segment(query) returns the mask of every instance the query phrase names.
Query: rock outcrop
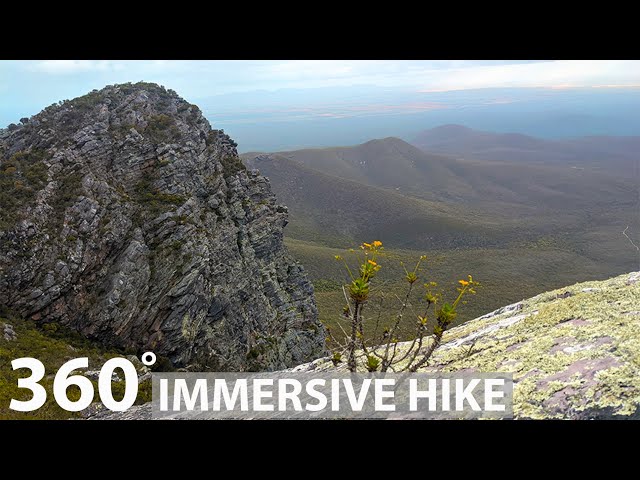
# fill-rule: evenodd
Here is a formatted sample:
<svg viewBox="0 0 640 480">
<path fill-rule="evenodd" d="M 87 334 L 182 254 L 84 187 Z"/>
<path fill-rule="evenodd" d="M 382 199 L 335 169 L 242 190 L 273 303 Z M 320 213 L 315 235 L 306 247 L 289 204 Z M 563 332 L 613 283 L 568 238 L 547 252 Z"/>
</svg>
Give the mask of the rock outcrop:
<svg viewBox="0 0 640 480">
<path fill-rule="evenodd" d="M 514 377 L 514 417 L 521 419 L 613 419 L 640 418 L 640 271 L 603 281 L 583 283 L 543 294 L 500 309 L 447 331 L 428 366 L 420 371 L 443 371 L 512 372 Z M 296 367 L 290 371 L 319 371 L 335 369 L 328 357 Z"/>
<path fill-rule="evenodd" d="M 170 359 L 177 366 L 214 370 L 271 370 L 289 367 L 324 355 L 325 332 L 317 317 L 312 288 L 301 266 L 290 258 L 283 244 L 283 229 L 287 222 L 287 208 L 277 205 L 267 180 L 256 171 L 247 171 L 238 158 L 235 143 L 222 131 L 212 129 L 197 107 L 183 100 L 176 93 L 151 83 L 113 85 L 76 99 L 55 104 L 31 118 L 0 131 L 0 305 L 37 322 L 58 322 L 104 344 L 141 351 L 151 350 Z"/>
<path fill-rule="evenodd" d="M 3 338 L 7 341 L 15 341 L 17 338 L 17 336 L 12 325 L 10 324 L 2 324 L 2 326 Z"/>
<path fill-rule="evenodd" d="M 640 271 L 603 281 L 582 283 L 550 292 L 504 307 L 445 332 L 443 345 L 436 351 L 429 365 L 419 371 L 434 372 L 476 371 L 481 372 L 512 372 L 514 377 L 514 418 L 519 419 L 638 419 L 640 415 Z M 128 412 L 112 412 L 102 409 L 88 416 L 93 419 L 120 419 L 135 420 L 152 418 L 151 403 L 132 407 Z M 328 356 L 287 370 L 294 372 L 316 372 L 347 371 L 344 363 L 335 367 Z"/>
</svg>

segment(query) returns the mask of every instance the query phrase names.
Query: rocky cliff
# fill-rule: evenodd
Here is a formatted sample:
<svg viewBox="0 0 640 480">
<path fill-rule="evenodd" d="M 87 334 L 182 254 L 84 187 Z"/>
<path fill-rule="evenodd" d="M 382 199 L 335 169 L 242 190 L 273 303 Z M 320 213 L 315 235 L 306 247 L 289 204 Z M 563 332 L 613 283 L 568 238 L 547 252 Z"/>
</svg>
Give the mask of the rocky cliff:
<svg viewBox="0 0 640 480">
<path fill-rule="evenodd" d="M 520 419 L 640 419 L 640 271 L 599 282 L 588 282 L 545 293 L 492 312 L 446 332 L 429 365 L 420 371 L 512 372 L 514 377 L 514 417 Z M 295 371 L 318 371 L 335 369 L 331 361 L 325 358 L 291 369 Z"/>
<path fill-rule="evenodd" d="M 0 131 L 0 309 L 5 308 L 37 322 L 54 322 L 68 326 L 106 345 L 156 353 L 167 357 L 176 365 L 209 370 L 267 370 L 289 367 L 323 355 L 325 332 L 317 317 L 312 288 L 301 267 L 289 257 L 282 242 L 288 211 L 277 204 L 267 180 L 255 171 L 247 171 L 237 157 L 236 144 L 222 131 L 212 129 L 199 109 L 170 91 L 151 83 L 110 86 L 76 99 L 55 104 L 31 118 Z"/>
</svg>

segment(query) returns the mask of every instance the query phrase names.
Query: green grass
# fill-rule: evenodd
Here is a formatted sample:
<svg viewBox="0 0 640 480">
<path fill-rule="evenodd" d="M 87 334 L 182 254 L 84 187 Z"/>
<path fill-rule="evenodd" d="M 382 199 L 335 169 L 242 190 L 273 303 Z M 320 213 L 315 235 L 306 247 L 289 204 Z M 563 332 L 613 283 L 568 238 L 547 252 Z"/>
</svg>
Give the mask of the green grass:
<svg viewBox="0 0 640 480">
<path fill-rule="evenodd" d="M 116 356 L 121 356 L 122 352 L 106 349 L 90 341 L 73 331 L 55 324 L 46 324 L 40 329 L 34 323 L 13 317 L 7 318 L 0 318 L 0 328 L 5 323 L 12 324 L 17 335 L 17 339 L 13 341 L 6 341 L 0 330 L 0 420 L 7 419 L 59 419 L 78 418 L 80 414 L 65 411 L 56 404 L 52 391 L 54 374 L 62 364 L 71 359 L 81 357 L 89 357 L 89 370 L 99 370 L 105 361 Z M 40 382 L 47 392 L 47 402 L 35 412 L 18 412 L 9 409 L 10 399 L 29 400 L 31 396 L 30 390 L 18 388 L 17 383 L 18 378 L 24 377 L 28 370 L 12 371 L 11 361 L 23 357 L 30 357 L 38 359 L 46 366 L 46 377 Z M 151 393 L 151 381 L 145 381 L 139 385 L 137 404 L 149 401 Z M 113 395 L 116 400 L 121 400 L 124 394 L 124 382 L 112 382 Z M 70 387 L 67 392 L 70 399 L 76 401 L 79 397 L 79 390 L 75 387 Z M 92 381 L 96 395 L 93 400 L 98 402 L 96 381 Z"/>
<path fill-rule="evenodd" d="M 399 262 L 404 261 L 408 267 L 414 265 L 421 254 L 426 254 L 428 259 L 421 269 L 422 274 L 409 303 L 420 313 L 418 306 L 422 305 L 423 283 L 433 280 L 439 284 L 437 291 L 442 290 L 445 299 L 450 299 L 456 294 L 457 280 L 466 278 L 469 273 L 483 285 L 475 296 L 471 295 L 467 298 L 468 303 L 459 306 L 456 325 L 501 307 L 549 290 L 555 289 L 581 281 L 604 279 L 631 270 L 630 266 L 622 265 L 616 266 L 604 261 L 597 261 L 568 249 L 554 246 L 562 244 L 562 239 L 544 237 L 527 244 L 506 248 L 486 248 L 446 250 L 410 250 L 388 249 L 378 262 L 383 267 L 374 281 L 375 290 L 386 294 L 382 309 L 382 323 L 392 321 L 397 313 L 400 302 L 396 295 L 402 298 L 406 290 L 406 283 L 401 280 L 405 274 Z M 340 285 L 349 281 L 341 264 L 334 259 L 335 254 L 349 259 L 350 254 L 343 249 L 337 249 L 286 237 L 285 242 L 290 252 L 305 268 L 315 286 L 315 294 L 321 321 L 337 335 L 340 330 L 338 324 L 346 329 L 347 320 L 341 315 L 346 302 Z M 378 300 L 372 300 L 366 308 L 365 315 L 372 324 L 378 310 Z M 413 332 L 412 327 L 401 329 L 400 338 L 408 339 Z"/>
</svg>

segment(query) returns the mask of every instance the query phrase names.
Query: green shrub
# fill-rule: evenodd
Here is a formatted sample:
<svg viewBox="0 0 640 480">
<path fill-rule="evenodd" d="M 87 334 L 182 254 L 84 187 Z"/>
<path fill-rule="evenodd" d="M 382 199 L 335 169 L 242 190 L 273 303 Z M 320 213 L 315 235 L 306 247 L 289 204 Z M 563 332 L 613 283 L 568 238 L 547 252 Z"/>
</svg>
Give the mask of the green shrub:
<svg viewBox="0 0 640 480">
<path fill-rule="evenodd" d="M 178 252 L 181 250 L 184 245 L 185 242 L 181 240 L 176 240 L 169 245 L 169 248 L 171 251 Z"/>
<path fill-rule="evenodd" d="M 25 179 L 35 186 L 38 190 L 44 187 L 46 184 L 48 176 L 47 174 L 48 170 L 45 164 L 41 162 L 29 166 L 25 169 L 24 174 Z"/>
<path fill-rule="evenodd" d="M 138 405 L 150 402 L 152 401 L 152 382 L 150 379 L 139 383 L 138 390 L 138 394 L 134 405 Z"/>
<path fill-rule="evenodd" d="M 68 104 L 73 107 L 73 108 L 82 112 L 87 112 L 93 109 L 97 105 L 101 102 L 102 98 L 101 94 L 96 90 L 94 90 L 83 96 L 70 100 Z"/>
<path fill-rule="evenodd" d="M 381 319 L 382 305 L 386 293 L 382 290 L 375 290 L 374 281 L 382 267 L 379 259 L 385 255 L 382 242 L 376 240 L 370 243 L 363 243 L 360 247 L 360 251 L 350 250 L 356 261 L 355 267 L 350 267 L 349 263 L 340 255 L 335 255 L 335 259 L 341 262 L 349 276 L 350 281 L 344 288 L 348 303 L 343 309 L 343 315 L 348 321 L 347 329 L 342 328 L 347 338 L 345 343 L 335 338 L 329 329 L 329 339 L 335 347 L 333 359 L 341 359 L 344 353 L 347 357 L 347 364 L 350 371 L 355 372 L 360 364 L 369 372 L 379 371 L 385 372 L 389 370 L 414 372 L 426 364 L 435 350 L 440 344 L 444 332 L 454 321 L 457 315 L 457 308 L 465 295 L 477 293 L 475 289 L 480 284 L 469 275 L 467 280 L 458 280 L 457 296 L 451 303 L 443 302 L 444 292 L 434 292 L 437 282 L 424 282 L 424 293 L 422 297 L 422 305 L 411 305 L 413 288 L 418 282 L 422 263 L 428 259 L 422 255 L 411 271 L 402 264 L 404 281 L 406 290 L 395 318 L 385 321 Z M 414 330 L 413 340 L 404 346 L 400 347 L 399 333 L 404 323 Z M 373 297 L 377 304 L 378 313 L 369 318 L 365 314 Z M 368 346 L 369 337 L 374 344 Z"/>
<path fill-rule="evenodd" d="M 0 163 L 0 230 L 12 229 L 21 218 L 21 209 L 30 204 L 34 201 L 38 191 L 45 187 L 47 180 L 47 167 L 43 162 L 47 156 L 47 151 L 39 149 L 17 152 L 8 159 Z"/>
<path fill-rule="evenodd" d="M 246 171 L 246 168 L 242 161 L 239 157 L 235 156 L 226 155 L 221 159 L 221 163 L 223 167 L 223 173 L 224 179 L 234 175 L 242 171 Z"/>
<path fill-rule="evenodd" d="M 155 143 L 176 143 L 180 138 L 180 132 L 173 117 L 163 114 L 159 114 L 150 117 L 146 127 L 143 131 L 143 135 Z"/>
<path fill-rule="evenodd" d="M 140 405 L 152 401 L 152 381 L 149 379 L 139 383 L 138 388 L 138 393 L 134 405 Z M 123 381 L 112 381 L 111 386 L 111 390 L 114 400 L 121 401 L 124 397 L 126 387 L 126 383 Z M 99 401 L 99 396 L 96 394 L 93 401 Z"/>
<path fill-rule="evenodd" d="M 215 144 L 219 136 L 219 130 L 212 129 L 207 135 L 205 142 L 207 146 L 210 146 Z"/>
<path fill-rule="evenodd" d="M 377 371 L 380 365 L 380 359 L 372 355 L 368 355 L 366 361 L 366 365 L 367 371 L 372 372 L 373 372 Z"/>
<path fill-rule="evenodd" d="M 338 351 L 334 351 L 332 354 L 331 360 L 335 367 L 336 366 L 342 362 L 342 354 Z"/>
<path fill-rule="evenodd" d="M 161 192 L 153 185 L 153 180 L 146 178 L 137 182 L 135 189 L 136 196 L 135 197 L 136 201 L 149 211 L 156 216 L 171 210 L 176 206 L 184 204 L 187 200 L 183 197 L 178 195 L 169 194 Z"/>
</svg>

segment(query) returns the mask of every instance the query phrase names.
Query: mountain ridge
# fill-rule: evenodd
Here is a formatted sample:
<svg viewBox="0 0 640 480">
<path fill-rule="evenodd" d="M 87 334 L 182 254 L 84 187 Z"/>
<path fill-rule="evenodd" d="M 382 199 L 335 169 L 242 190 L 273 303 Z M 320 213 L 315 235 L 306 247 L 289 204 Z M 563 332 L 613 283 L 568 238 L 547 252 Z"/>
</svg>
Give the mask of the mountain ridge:
<svg viewBox="0 0 640 480">
<path fill-rule="evenodd" d="M 585 221 L 583 211 L 592 211 L 600 215 L 603 210 L 615 210 L 617 215 L 623 215 L 637 204 L 637 184 L 633 175 L 616 175 L 595 167 L 575 168 L 571 165 L 562 165 L 541 163 L 523 164 L 519 161 L 501 161 L 428 154 L 395 137 L 374 140 L 352 147 L 341 147 L 260 154 L 250 153 L 241 156 L 247 165 L 265 172 L 278 196 L 292 209 L 292 232 L 305 214 L 306 218 L 318 216 L 334 207 L 328 207 L 337 198 L 342 198 L 346 205 L 353 200 L 335 190 L 345 190 L 343 179 L 351 182 L 352 195 L 366 196 L 372 187 L 403 196 L 407 204 L 415 203 L 413 199 L 426 200 L 425 208 L 447 212 L 451 218 L 457 218 L 470 225 L 491 224 L 498 218 L 502 226 L 516 233 L 531 226 L 535 230 L 565 218 L 566 226 Z M 305 204 L 304 188 L 288 183 L 288 176 L 299 176 L 304 165 L 305 176 L 328 175 L 335 179 L 335 186 L 328 181 L 309 190 L 316 200 L 302 209 L 298 204 Z M 359 224 L 372 222 L 376 209 L 384 214 L 384 203 L 375 204 L 379 199 L 373 195 L 369 202 L 362 202 L 363 220 L 344 221 L 337 217 L 335 221 L 366 234 L 366 228 L 358 228 Z M 318 197 L 317 189 L 323 190 L 325 199 Z M 387 233 L 393 234 L 393 229 L 386 229 Z M 406 205 L 407 212 L 413 207 Z M 527 225 L 521 225 L 524 218 Z"/>
<path fill-rule="evenodd" d="M 542 162 L 524 163 L 518 159 L 495 160 L 443 154 L 435 156 L 449 175 L 458 177 L 460 183 L 435 181 L 427 192 L 376 185 L 364 174 L 347 179 L 334 169 L 331 162 L 342 162 L 340 154 L 378 146 L 389 142 L 388 137 L 354 147 L 321 149 L 276 153 L 242 154 L 243 161 L 251 168 L 257 168 L 269 178 L 274 192 L 289 207 L 290 219 L 285 236 L 290 250 L 305 266 L 314 284 L 321 318 L 325 324 L 336 327 L 344 300 L 340 288 L 332 288 L 341 271 L 327 264 L 333 256 L 343 254 L 346 247 L 359 245 L 364 239 L 381 239 L 394 262 L 402 260 L 408 265 L 423 253 L 435 260 L 428 265 L 429 276 L 444 285 L 452 281 L 454 273 L 472 274 L 486 284 L 486 295 L 459 316 L 467 320 L 481 308 L 491 309 L 543 291 L 581 280 L 598 280 L 637 268 L 638 257 L 623 231 L 637 244 L 640 222 L 638 215 L 638 169 L 627 169 L 624 174 L 612 172 L 597 163 L 581 166 Z M 381 273 L 392 292 L 401 291 L 401 274 L 391 265 Z M 381 159 L 371 159 L 365 167 L 372 168 L 394 160 L 388 153 Z M 392 138 L 390 147 L 375 150 L 391 153 L 401 140 Z M 412 170 L 407 175 L 407 185 L 417 177 Z M 425 154 L 415 153 L 425 159 L 434 158 Z M 405 151 L 416 152 L 415 146 Z"/>
<path fill-rule="evenodd" d="M 0 204 L 0 306 L 38 323 L 60 323 L 104 344 L 138 351 L 151 350 L 170 359 L 177 366 L 224 370 L 275 369 L 324 352 L 324 330 L 318 319 L 311 286 L 302 267 L 289 256 L 283 243 L 283 229 L 287 222 L 287 208 L 277 204 L 266 179 L 255 172 L 247 172 L 238 157 L 235 142 L 222 131 L 212 129 L 198 108 L 182 99 L 174 92 L 151 83 L 112 85 L 79 98 L 54 105 L 0 134 Z"/>
<path fill-rule="evenodd" d="M 638 165 L 640 146 L 640 136 L 618 136 L 596 135 L 559 139 L 544 139 L 517 133 L 499 133 L 472 129 L 459 125 L 450 124 L 422 131 L 411 139 L 410 143 L 417 147 L 426 151 L 458 156 L 467 156 L 481 160 L 514 161 L 555 165 L 570 164 L 577 167 L 595 167 L 600 166 L 603 171 L 619 175 L 633 174 Z M 606 155 L 608 168 L 604 169 L 602 155 Z"/>
<path fill-rule="evenodd" d="M 448 184 L 457 188 L 465 188 L 465 184 L 458 185 L 459 179 L 449 171 L 446 165 L 449 160 L 445 157 L 426 153 L 397 137 L 388 137 L 380 139 L 373 139 L 355 146 L 300 150 L 287 152 L 280 152 L 276 154 L 292 159 L 321 172 L 374 186 L 399 190 L 422 196 L 427 199 L 437 199 L 437 197 L 427 194 L 429 190 L 438 185 Z"/>
</svg>

